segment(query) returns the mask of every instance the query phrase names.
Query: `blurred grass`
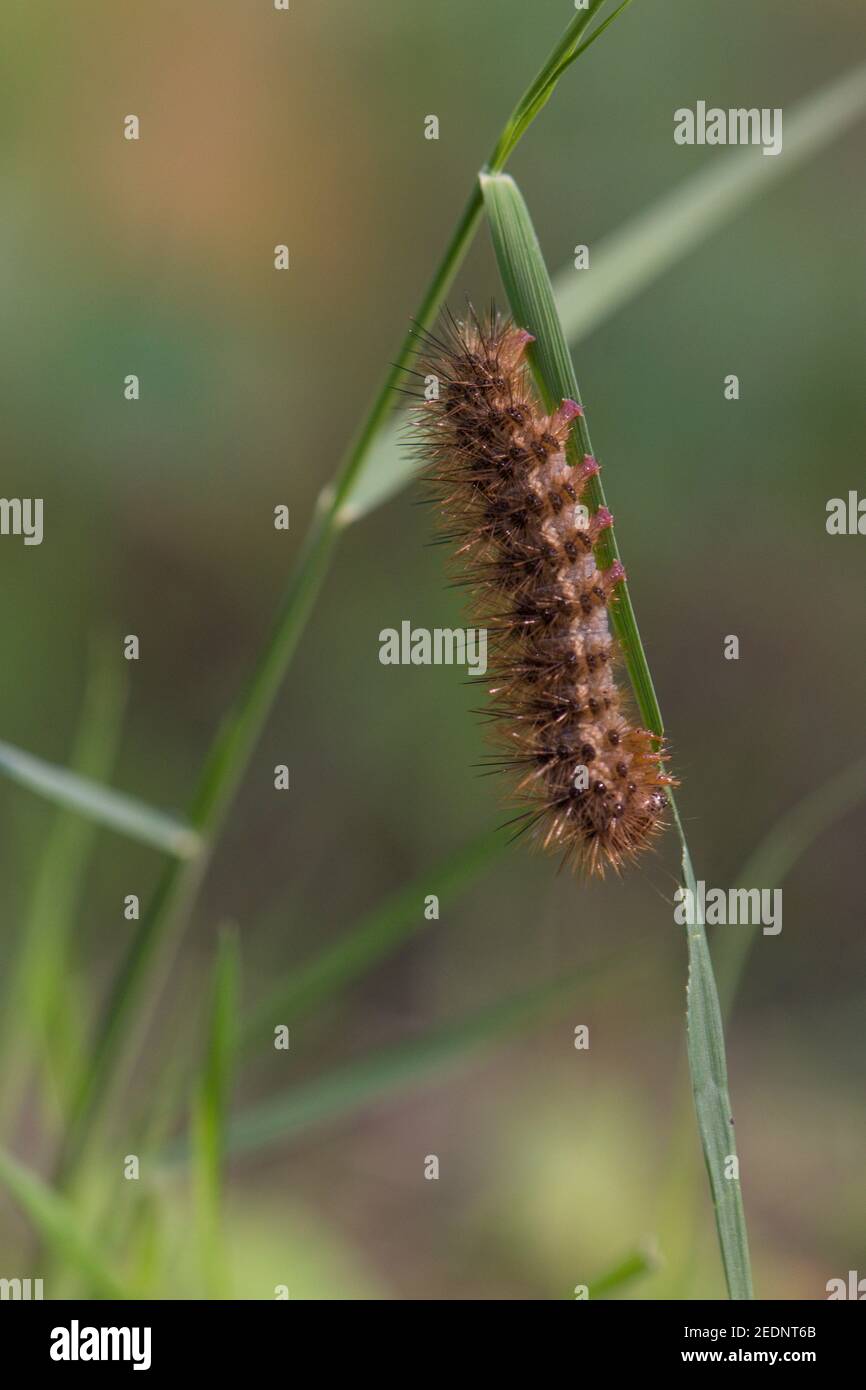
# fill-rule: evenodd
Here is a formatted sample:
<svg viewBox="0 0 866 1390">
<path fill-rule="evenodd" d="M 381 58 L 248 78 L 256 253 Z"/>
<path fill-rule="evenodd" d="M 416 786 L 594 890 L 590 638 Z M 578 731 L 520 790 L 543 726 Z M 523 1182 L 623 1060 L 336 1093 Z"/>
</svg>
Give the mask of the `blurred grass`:
<svg viewBox="0 0 866 1390">
<path fill-rule="evenodd" d="M 211 746 L 192 803 L 189 820 L 210 847 L 217 836 L 292 657 L 326 573 L 339 527 L 340 511 L 377 431 L 393 407 L 394 389 L 414 353 L 415 333 L 410 330 L 332 486 L 323 494 L 272 629 L 259 654 L 245 688 Z M 131 948 L 116 977 L 93 1047 L 92 1061 L 73 1104 L 55 1172 L 56 1184 L 65 1189 L 73 1180 L 112 1088 L 117 1085 L 133 1048 L 135 1029 L 140 1035 L 145 1004 L 152 1006 L 177 947 L 207 864 L 205 851 L 183 869 L 173 864 L 165 872 L 149 909 L 143 916 Z M 589 0 L 587 8 L 574 16 L 551 51 L 550 56 L 508 118 L 491 157 L 491 167 L 501 167 L 552 94 L 563 72 L 593 41 L 584 34 L 607 0 Z M 430 282 L 416 317 L 418 325 L 430 326 L 467 249 L 482 208 L 477 185 Z M 149 1002 L 144 999 L 148 978 L 152 986 Z"/>
<path fill-rule="evenodd" d="M 233 929 L 223 929 L 220 935 L 211 988 L 210 1009 L 202 1074 L 192 1106 L 191 1121 L 191 1159 L 203 1284 L 211 1297 L 230 1297 L 229 1267 L 222 1239 L 223 1171 L 228 1111 L 235 1058 L 239 985 L 239 950 L 237 934 Z"/>
<path fill-rule="evenodd" d="M 85 1001 L 76 976 L 77 951 L 73 933 L 86 873 L 97 833 L 93 819 L 75 814 L 79 807 L 56 810 L 39 862 L 27 913 L 18 932 L 17 948 L 5 988 L 0 1053 L 10 1059 L 0 1090 L 0 1120 L 7 1126 L 21 1101 L 29 1067 L 36 1062 L 43 1085 L 39 1098 L 46 1109 L 53 1095 L 53 1107 L 62 1109 L 80 1075 L 85 1060 Z M 109 776 L 115 762 L 126 700 L 126 673 L 106 639 L 92 643 L 89 673 L 70 761 L 74 773 L 100 781 Z"/>
<path fill-rule="evenodd" d="M 148 807 L 136 798 L 113 790 L 69 768 L 53 765 L 19 748 L 0 742 L 0 771 L 24 787 L 81 816 L 179 858 L 192 858 L 198 853 L 202 843 L 194 829 L 175 816 Z"/>
<path fill-rule="evenodd" d="M 704 167 L 592 248 L 592 271 L 578 272 L 569 264 L 553 280 L 554 299 L 567 341 L 574 347 L 666 272 L 679 264 L 699 245 L 780 180 L 793 175 L 804 164 L 866 114 L 866 64 L 845 73 L 799 103 L 785 119 L 784 153 L 775 158 L 764 158 L 759 150 L 747 147 L 726 152 L 724 160 L 708 159 Z M 405 448 L 399 420 L 381 431 L 343 504 L 341 523 L 354 524 L 410 483 L 418 470 L 414 459 Z"/>
<path fill-rule="evenodd" d="M 308 1083 L 298 1085 L 241 1112 L 230 1123 L 228 1149 L 233 1154 L 257 1151 L 316 1125 L 343 1118 L 364 1107 L 443 1074 L 448 1069 L 550 1017 L 572 1000 L 576 988 L 605 979 L 611 964 L 610 960 L 573 970 L 552 981 L 517 994 L 455 1024 L 451 1024 L 438 1031 L 330 1071 Z M 187 1155 L 187 1144 L 182 1140 L 166 1147 L 165 1159 L 176 1161 Z"/>
<path fill-rule="evenodd" d="M 250 1050 L 272 1035 L 276 1023 L 296 1020 L 333 996 L 430 924 L 423 911 L 426 895 L 436 893 L 440 910 L 489 867 L 507 843 L 502 833 L 480 837 L 418 876 L 411 884 L 396 891 L 346 932 L 336 943 L 287 975 L 250 1014 L 243 1027 L 243 1047 Z"/>
<path fill-rule="evenodd" d="M 0 1180 L 27 1216 L 35 1229 L 57 1257 L 63 1259 L 81 1278 L 85 1295 L 109 1299 L 122 1299 L 128 1296 L 122 1284 L 113 1274 L 85 1231 L 81 1229 L 73 1205 L 0 1148 Z"/>
<path fill-rule="evenodd" d="M 655 1240 L 645 1242 L 587 1285 L 589 1300 L 607 1297 L 612 1293 L 618 1293 L 639 1279 L 654 1272 L 658 1268 L 659 1260 Z"/>
</svg>

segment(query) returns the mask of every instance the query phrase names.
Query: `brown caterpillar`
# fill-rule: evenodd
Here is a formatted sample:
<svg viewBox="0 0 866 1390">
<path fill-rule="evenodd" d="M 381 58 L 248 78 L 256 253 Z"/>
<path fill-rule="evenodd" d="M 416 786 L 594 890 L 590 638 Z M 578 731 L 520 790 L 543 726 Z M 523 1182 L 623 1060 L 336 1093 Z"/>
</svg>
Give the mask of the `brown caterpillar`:
<svg viewBox="0 0 866 1390">
<path fill-rule="evenodd" d="M 533 336 L 492 311 L 483 324 L 471 312 L 466 322 L 449 321 L 442 342 L 427 334 L 420 372 L 437 383 L 438 396 L 417 408 L 414 424 L 420 432 L 419 450 L 442 518 L 442 540 L 455 543 L 460 581 L 470 589 L 473 620 L 486 627 L 494 645 L 488 716 L 503 753 L 492 770 L 515 772 L 519 802 L 531 807 L 516 819 L 547 849 L 561 851 L 569 866 L 600 875 L 637 857 L 663 825 L 667 783 L 654 737 L 631 720 L 613 674 L 615 647 L 606 610 L 625 571 L 618 562 L 600 573 L 592 548 L 613 517 L 601 506 L 591 517 L 580 499 L 587 481 L 600 467 L 590 454 L 573 468 L 564 454 L 570 428 L 582 407 L 566 399 L 552 415 L 545 416 L 532 387 L 523 355 Z"/>
</svg>

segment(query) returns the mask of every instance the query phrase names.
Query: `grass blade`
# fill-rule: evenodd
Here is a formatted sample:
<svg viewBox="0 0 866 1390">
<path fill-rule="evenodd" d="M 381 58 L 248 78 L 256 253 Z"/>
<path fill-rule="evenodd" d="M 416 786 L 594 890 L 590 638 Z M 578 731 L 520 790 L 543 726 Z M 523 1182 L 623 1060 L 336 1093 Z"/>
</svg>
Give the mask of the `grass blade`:
<svg viewBox="0 0 866 1390">
<path fill-rule="evenodd" d="M 63 808 L 56 812 L 40 858 L 28 908 L 20 934 L 20 948 L 6 990 L 0 1054 L 10 1059 L 5 1072 L 1 1118 L 8 1119 L 20 1101 L 32 1052 L 56 1084 L 61 1100 L 69 1092 L 82 1061 L 81 1003 L 76 994 L 70 959 L 70 940 L 87 864 L 97 833 L 95 823 Z M 110 775 L 117 752 L 127 685 L 112 647 L 101 644 L 95 647 L 71 759 L 72 770 L 103 782 Z"/>
<path fill-rule="evenodd" d="M 239 960 L 237 936 L 232 930 L 221 934 L 212 980 L 208 1030 L 204 1067 L 192 1109 L 191 1122 L 192 1169 L 201 1263 L 209 1297 L 227 1296 L 227 1269 L 221 1238 L 222 1183 L 228 1109 L 235 1052 L 238 997 Z"/>
<path fill-rule="evenodd" d="M 51 764 L 9 744 L 0 742 L 0 771 L 19 784 L 59 805 L 140 842 L 162 850 L 178 858 L 192 858 L 200 850 L 200 838 L 192 827 L 173 815 L 155 810 L 134 798 L 106 787 L 76 772 Z"/>
<path fill-rule="evenodd" d="M 858 66 L 799 103 L 785 119 L 784 152 L 776 158 L 763 158 L 758 150 L 746 146 L 711 162 L 593 248 L 592 272 L 576 274 L 571 265 L 560 271 L 553 279 L 554 297 L 567 342 L 573 347 L 776 183 L 789 176 L 866 114 L 866 65 Z M 344 524 L 355 522 L 395 495 L 412 481 L 418 469 L 402 443 L 399 421 L 382 430 L 369 449 L 365 463 L 343 505 L 339 520 Z"/>
<path fill-rule="evenodd" d="M 242 693 L 209 754 L 193 802 L 190 821 L 210 844 L 219 830 L 301 636 L 328 569 L 335 542 L 345 520 L 343 510 L 375 438 L 394 407 L 396 386 L 415 352 L 414 330 L 407 334 L 334 481 L 321 496 L 269 638 Z M 207 861 L 205 852 L 180 870 L 174 865 L 163 876 L 150 911 L 145 914 L 113 988 L 97 1036 L 92 1067 L 74 1105 L 56 1173 L 58 1184 L 67 1185 L 84 1153 L 91 1128 L 129 1051 L 128 1038 L 142 1005 L 146 975 L 160 964 L 165 973 L 185 919 L 185 910 L 195 897 Z M 528 127 L 527 113 L 541 95 L 547 102 L 566 66 L 595 40 L 583 36 L 607 0 L 590 0 L 586 10 L 578 12 L 560 37 L 546 63 L 510 116 L 491 157 L 490 167 L 501 167 Z M 417 324 L 430 327 L 469 246 L 482 212 L 481 192 L 476 184 L 414 318 Z"/>
<path fill-rule="evenodd" d="M 333 945 L 283 980 L 256 1009 L 243 1028 L 244 1047 L 252 1047 L 271 1033 L 276 1023 L 293 1021 L 339 991 L 427 925 L 422 909 L 425 895 L 432 890 L 436 892 L 442 905 L 458 895 L 501 851 L 506 842 L 505 835 L 485 836 L 471 842 L 434 868 L 426 871 L 409 885 L 390 896 Z"/>
<path fill-rule="evenodd" d="M 503 1001 L 471 1018 L 446 1027 L 418 1041 L 403 1044 L 348 1065 L 251 1108 L 234 1119 L 229 1130 L 229 1150 L 233 1153 L 257 1151 L 313 1126 L 342 1118 L 447 1071 L 486 1049 L 542 1021 L 570 1001 L 577 986 L 604 973 L 608 962 L 582 969 Z M 185 1155 L 185 1145 L 179 1144 L 167 1150 L 167 1158 L 176 1159 Z"/>
<path fill-rule="evenodd" d="M 748 1245 L 733 1135 L 721 1014 L 703 922 L 689 923 L 687 933 L 689 966 L 687 1024 L 687 1046 L 698 1125 L 711 1187 L 722 1259 L 731 1299 L 752 1298 Z M 536 341 L 530 347 L 530 361 L 544 401 L 552 410 L 564 396 L 580 401 L 575 374 L 555 308 L 550 281 L 525 201 L 510 176 L 482 176 L 481 183 L 499 267 L 515 322 L 535 334 Z M 630 601 L 625 595 L 612 609 L 613 624 L 620 641 L 641 714 L 647 727 L 661 735 L 662 720 Z M 681 845 L 683 882 L 692 892 L 692 904 L 698 900 L 688 846 L 673 796 L 669 797 Z M 584 416 L 578 416 L 571 446 L 576 461 L 582 453 L 593 453 Z M 600 563 L 606 567 L 619 554 L 609 531 L 604 545 L 597 546 Z M 605 501 L 600 484 L 587 492 L 591 511 Z"/>
<path fill-rule="evenodd" d="M 604 1273 L 588 1284 L 588 1296 L 590 1300 L 607 1297 L 612 1293 L 617 1293 L 636 1280 L 653 1273 L 658 1269 L 660 1263 L 655 1240 L 645 1242 Z"/>
<path fill-rule="evenodd" d="M 481 184 L 500 272 L 516 323 L 536 336 L 528 355 L 539 390 L 548 410 L 553 410 L 565 396 L 581 403 L 574 369 L 556 311 L 550 282 L 525 202 L 510 176 L 501 175 L 481 175 Z M 611 606 L 611 616 L 645 726 L 661 737 L 663 730 L 659 707 L 640 637 L 627 582 L 619 585 L 617 602 Z M 576 418 L 567 454 L 572 464 L 593 451 L 585 414 Z M 601 567 L 606 568 L 620 557 L 613 526 L 603 533 L 596 550 Z M 589 479 L 585 494 L 591 513 L 607 503 L 599 475 Z"/>
<path fill-rule="evenodd" d="M 687 992 L 687 1050 L 696 1115 L 712 1196 L 721 1253 L 730 1298 L 740 1300 L 753 1299 L 749 1251 L 729 1094 L 722 1015 L 703 921 L 696 918 L 687 923 L 689 969 Z M 686 843 L 683 838 L 683 882 L 692 894 L 692 904 L 697 902 L 696 882 Z"/>
<path fill-rule="evenodd" d="M 128 1294 L 106 1265 L 98 1251 L 79 1227 L 73 1208 L 67 1200 L 56 1193 L 10 1155 L 0 1148 L 0 1180 L 23 1211 L 48 1248 L 67 1266 L 76 1269 L 96 1296 L 107 1299 L 125 1299 Z"/>
<path fill-rule="evenodd" d="M 779 888 L 800 857 L 838 820 L 866 799 L 866 757 L 861 759 L 809 793 L 778 821 L 750 855 L 732 882 L 739 886 L 769 885 Z M 667 1210 L 677 1213 L 683 1248 L 682 1268 L 672 1287 L 679 1291 L 686 1287 L 686 1275 L 696 1256 L 696 1222 L 688 1218 L 688 1209 L 693 1203 L 691 1188 L 692 1149 L 687 1130 L 689 1118 L 682 1108 L 674 1124 L 674 1135 L 667 1167 Z M 723 934 L 718 942 L 716 965 L 722 1014 L 726 1018 L 733 1007 L 749 955 L 757 940 L 757 929 L 742 929 L 737 933 Z M 664 1230 L 670 1222 L 666 1219 L 661 1224 Z"/>
</svg>

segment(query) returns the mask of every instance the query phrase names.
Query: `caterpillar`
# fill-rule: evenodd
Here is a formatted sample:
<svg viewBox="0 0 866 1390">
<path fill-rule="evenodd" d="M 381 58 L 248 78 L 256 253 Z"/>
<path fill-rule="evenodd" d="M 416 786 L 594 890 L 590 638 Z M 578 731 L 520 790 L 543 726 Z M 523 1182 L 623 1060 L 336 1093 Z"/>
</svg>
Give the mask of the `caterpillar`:
<svg viewBox="0 0 866 1390">
<path fill-rule="evenodd" d="M 471 310 L 464 322 L 449 317 L 439 338 L 426 333 L 417 366 L 433 394 L 414 409 L 411 429 L 440 520 L 440 539 L 455 548 L 456 579 L 468 588 L 473 620 L 488 629 L 492 655 L 487 710 L 501 756 L 488 759 L 490 771 L 512 773 L 516 798 L 526 809 L 514 820 L 545 849 L 561 853 L 563 863 L 580 873 L 601 875 L 637 858 L 665 823 L 666 787 L 675 780 L 662 771 L 664 754 L 652 732 L 637 726 L 614 676 L 616 647 L 607 612 L 626 573 L 618 561 L 602 572 L 593 553 L 597 540 L 614 519 L 604 506 L 591 514 L 581 498 L 589 478 L 600 470 L 596 459 L 587 453 L 575 467 L 566 460 L 566 443 L 581 406 L 568 398 L 547 416 L 534 391 L 525 356 L 532 335 L 492 309 L 483 321 Z"/>
</svg>

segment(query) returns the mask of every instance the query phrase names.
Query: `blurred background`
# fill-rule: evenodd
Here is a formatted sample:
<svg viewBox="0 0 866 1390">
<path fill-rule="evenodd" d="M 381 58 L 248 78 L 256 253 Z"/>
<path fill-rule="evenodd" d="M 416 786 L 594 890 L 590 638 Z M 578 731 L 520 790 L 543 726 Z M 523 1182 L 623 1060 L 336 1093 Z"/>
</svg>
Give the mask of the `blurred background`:
<svg viewBox="0 0 866 1390">
<path fill-rule="evenodd" d="M 3 335 L 0 343 L 5 495 L 45 498 L 44 545 L 0 540 L 1 738 L 57 763 L 68 763 L 96 645 L 120 655 L 123 635 L 139 634 L 117 759 L 107 781 L 159 807 L 184 808 L 210 740 L 263 642 L 312 510 L 396 350 L 480 166 L 513 104 L 575 12 L 565 0 L 293 2 L 287 15 L 262 0 L 151 0 L 147 5 L 7 3 L 2 20 Z M 236 1295 L 265 1298 L 281 1282 L 295 1298 L 566 1298 L 654 1234 L 665 1262 L 624 1296 L 718 1298 L 724 1288 L 683 1073 L 685 948 L 671 911 L 677 852 L 672 835 L 623 881 L 581 885 L 518 845 L 342 999 L 295 1028 L 287 1055 L 265 1044 L 236 1083 L 234 1110 L 386 1047 L 400 1047 L 524 988 L 586 964 L 566 1010 L 441 1078 L 231 1164 L 228 1207 L 230 1263 Z M 778 185 L 580 344 L 574 359 L 668 732 L 697 876 L 726 887 L 757 843 L 796 800 L 863 754 L 863 537 L 828 537 L 824 507 L 862 479 L 865 189 L 861 124 Z M 231 816 L 159 1010 L 166 1021 L 203 996 L 220 922 L 238 923 L 246 1007 L 396 889 L 445 856 L 504 819 L 496 783 L 476 776 L 484 737 L 459 670 L 379 665 L 382 627 L 458 625 L 461 595 L 448 588 L 427 513 L 410 487 L 348 532 Z M 730 1077 L 757 1287 L 766 1296 L 821 1299 L 828 1279 L 866 1268 L 863 954 L 860 810 L 812 845 L 785 883 L 783 933 L 758 940 L 728 1031 Z M 525 193 L 552 273 L 705 164 L 734 152 L 675 146 L 672 111 L 688 104 L 790 108 L 863 57 L 866 17 L 847 1 L 638 0 L 566 77 L 508 166 Z M 78 968 L 68 987 L 84 1029 L 129 940 L 122 897 L 151 894 L 162 865 L 159 853 L 100 831 L 73 919 Z M 1 963 L 9 968 L 26 927 L 54 810 L 27 792 L 0 782 Z M 184 1259 L 189 1211 L 180 1182 L 160 1178 L 168 1251 L 156 1296 L 195 1293 Z M 168 1084 L 159 1026 L 111 1123 L 122 1155 L 126 1113 Z M 449 299 L 454 308 L 499 292 L 483 227 Z M 44 1164 L 44 1142 L 26 1105 L 7 1141 L 26 1162 Z M 10 1269 L 27 1236 L 4 1204 L 0 1240 Z M 273 791 L 274 764 L 291 767 L 291 792 Z M 289 244 L 291 271 L 274 272 L 274 244 Z M 290 532 L 274 531 L 273 507 L 291 507 Z M 141 140 L 121 138 L 126 114 L 140 116 Z M 574 1026 L 590 1025 L 590 1051 L 574 1051 Z M 723 660 L 725 635 L 740 636 L 740 661 Z M 740 376 L 740 401 L 724 401 L 723 378 Z M 140 375 L 141 400 L 124 400 L 126 374 Z M 426 114 L 439 115 L 440 140 L 422 138 Z M 428 1154 L 440 1158 L 439 1182 L 423 1178 Z"/>
</svg>

